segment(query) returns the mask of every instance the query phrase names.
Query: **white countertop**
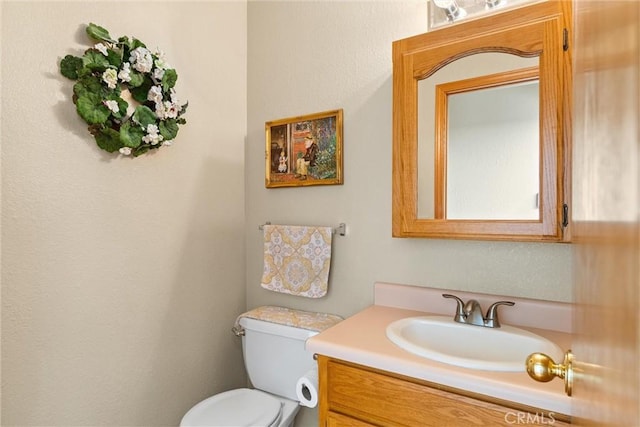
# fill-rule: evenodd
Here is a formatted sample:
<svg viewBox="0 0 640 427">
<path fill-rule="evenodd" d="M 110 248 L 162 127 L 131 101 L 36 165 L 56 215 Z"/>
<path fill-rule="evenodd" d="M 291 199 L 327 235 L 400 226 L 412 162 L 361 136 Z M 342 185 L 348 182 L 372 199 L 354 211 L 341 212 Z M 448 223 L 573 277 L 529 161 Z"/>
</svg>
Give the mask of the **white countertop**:
<svg viewBox="0 0 640 427">
<path fill-rule="evenodd" d="M 501 322 L 532 331 L 554 342 L 564 350 L 569 350 L 571 341 L 570 326 L 570 304 L 548 303 L 520 298 L 492 296 L 471 293 L 384 283 L 375 283 L 375 304 L 307 340 L 306 349 L 311 352 L 467 391 L 538 408 L 560 414 L 571 415 L 571 398 L 565 395 L 563 381 L 556 379 L 547 383 L 536 382 L 525 372 L 496 372 L 463 368 L 438 362 L 409 353 L 392 343 L 386 336 L 386 327 L 393 321 L 408 317 L 432 314 L 454 314 L 455 306 L 451 300 L 442 305 L 441 293 L 452 293 L 466 299 L 476 296 L 485 308 L 489 300 L 507 299 L 516 302 L 516 306 L 508 308 L 512 315 L 501 316 Z M 535 323 L 536 318 L 556 322 L 556 330 L 533 328 L 528 325 Z M 518 322 L 507 322 L 518 308 Z M 426 307 L 425 311 L 414 309 L 419 304 Z"/>
</svg>

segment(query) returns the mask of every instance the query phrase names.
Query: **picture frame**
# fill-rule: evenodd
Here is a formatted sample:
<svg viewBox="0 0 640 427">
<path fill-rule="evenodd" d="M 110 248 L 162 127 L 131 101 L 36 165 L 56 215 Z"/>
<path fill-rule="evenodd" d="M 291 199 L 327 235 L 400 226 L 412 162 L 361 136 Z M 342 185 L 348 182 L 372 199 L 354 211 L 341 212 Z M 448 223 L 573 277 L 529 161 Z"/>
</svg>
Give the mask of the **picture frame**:
<svg viewBox="0 0 640 427">
<path fill-rule="evenodd" d="M 320 185 L 343 185 L 343 109 L 338 109 L 318 113 L 270 121 L 265 123 L 266 142 L 265 159 L 265 188 L 290 187 Z"/>
</svg>

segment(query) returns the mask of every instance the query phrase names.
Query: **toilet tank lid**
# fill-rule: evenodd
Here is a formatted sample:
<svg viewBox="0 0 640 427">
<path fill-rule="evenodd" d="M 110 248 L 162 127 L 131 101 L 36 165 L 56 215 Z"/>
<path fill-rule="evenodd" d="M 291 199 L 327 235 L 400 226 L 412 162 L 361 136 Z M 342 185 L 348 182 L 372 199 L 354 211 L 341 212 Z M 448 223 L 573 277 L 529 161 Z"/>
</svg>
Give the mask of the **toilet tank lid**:
<svg viewBox="0 0 640 427">
<path fill-rule="evenodd" d="M 236 328 L 242 327 L 250 329 L 257 328 L 266 328 L 273 329 L 266 325 L 261 325 L 257 322 L 250 322 L 249 319 L 255 320 L 274 325 L 280 325 L 307 331 L 305 335 L 309 337 L 330 327 L 340 322 L 344 319 L 339 316 L 331 314 L 305 311 L 275 306 L 262 306 L 241 314 L 236 320 Z"/>
</svg>

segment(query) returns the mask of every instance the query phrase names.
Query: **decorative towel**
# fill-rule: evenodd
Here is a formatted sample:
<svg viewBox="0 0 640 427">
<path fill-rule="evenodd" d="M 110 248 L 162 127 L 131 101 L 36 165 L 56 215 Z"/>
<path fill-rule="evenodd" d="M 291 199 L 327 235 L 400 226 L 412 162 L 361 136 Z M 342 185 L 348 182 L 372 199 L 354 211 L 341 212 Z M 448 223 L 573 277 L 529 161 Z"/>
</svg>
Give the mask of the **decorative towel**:
<svg viewBox="0 0 640 427">
<path fill-rule="evenodd" d="M 264 237 L 264 266 L 261 287 L 273 291 L 311 298 L 323 297 L 327 293 L 331 254 L 332 227 L 271 225 L 263 225 Z"/>
<path fill-rule="evenodd" d="M 320 332 L 340 322 L 343 318 L 336 315 L 296 310 L 283 307 L 271 306 L 262 306 L 239 315 L 235 323 L 235 329 L 241 329 L 239 322 L 241 318 L 246 317 L 270 322 L 314 331 Z"/>
</svg>

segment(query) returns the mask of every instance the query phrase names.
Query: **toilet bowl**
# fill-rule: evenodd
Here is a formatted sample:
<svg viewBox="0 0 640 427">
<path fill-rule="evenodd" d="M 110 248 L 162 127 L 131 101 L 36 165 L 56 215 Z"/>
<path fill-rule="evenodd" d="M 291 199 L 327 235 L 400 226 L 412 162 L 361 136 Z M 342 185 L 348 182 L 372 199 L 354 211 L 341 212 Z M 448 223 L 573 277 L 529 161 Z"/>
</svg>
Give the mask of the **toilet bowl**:
<svg viewBox="0 0 640 427">
<path fill-rule="evenodd" d="M 292 426 L 300 404 L 296 388 L 298 380 L 316 366 L 313 355 L 305 350 L 305 343 L 308 338 L 342 320 L 339 316 L 288 309 L 283 307 L 263 306 L 239 316 L 233 329 L 234 333 L 242 338 L 243 357 L 248 376 L 254 389 L 241 388 L 219 393 L 196 404 L 183 416 L 180 427 L 288 427 Z"/>
<path fill-rule="evenodd" d="M 198 403 L 187 412 L 180 423 L 180 427 L 287 427 L 291 425 L 299 409 L 298 402 L 275 396 L 259 390 L 244 388 L 232 390 L 215 395 Z"/>
</svg>

